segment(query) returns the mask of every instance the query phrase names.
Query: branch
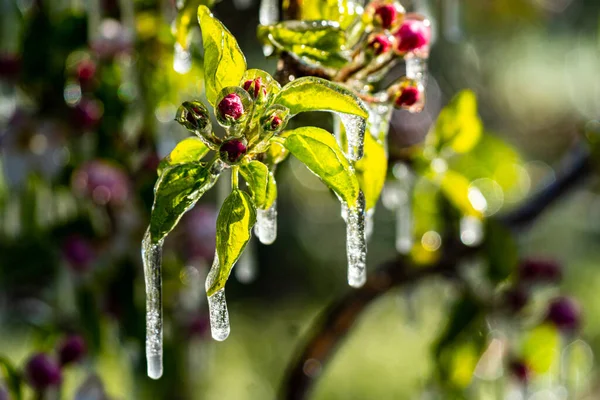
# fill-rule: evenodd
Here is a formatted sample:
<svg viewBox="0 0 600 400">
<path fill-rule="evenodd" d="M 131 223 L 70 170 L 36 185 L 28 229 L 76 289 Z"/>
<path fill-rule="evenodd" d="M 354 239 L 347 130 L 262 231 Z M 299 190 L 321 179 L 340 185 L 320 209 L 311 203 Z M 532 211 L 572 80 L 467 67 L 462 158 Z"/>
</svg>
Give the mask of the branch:
<svg viewBox="0 0 600 400">
<path fill-rule="evenodd" d="M 318 375 L 339 346 L 358 318 L 371 302 L 396 287 L 419 282 L 425 278 L 435 276 L 456 277 L 456 268 L 460 261 L 476 252 L 478 248 L 471 248 L 459 243 L 450 243 L 446 252 L 436 264 L 427 268 L 413 268 L 405 258 L 397 258 L 381 265 L 370 275 L 362 288 L 350 291 L 327 307 L 312 329 L 312 333 L 306 343 L 302 346 L 298 356 L 291 366 L 284 380 L 280 399 L 298 400 L 307 398 Z M 556 175 L 556 179 L 541 190 L 516 210 L 497 219 L 513 231 L 522 229 L 535 220 L 542 212 L 591 174 L 591 154 L 580 145 L 567 158 L 566 164 Z"/>
</svg>

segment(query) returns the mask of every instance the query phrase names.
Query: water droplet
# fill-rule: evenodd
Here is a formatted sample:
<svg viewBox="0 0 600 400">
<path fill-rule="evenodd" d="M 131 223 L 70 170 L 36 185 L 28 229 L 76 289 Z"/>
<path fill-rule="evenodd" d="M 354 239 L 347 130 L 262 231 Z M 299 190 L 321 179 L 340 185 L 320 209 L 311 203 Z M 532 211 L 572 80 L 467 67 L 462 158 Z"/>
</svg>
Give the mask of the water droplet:
<svg viewBox="0 0 600 400">
<path fill-rule="evenodd" d="M 346 207 L 347 241 L 348 275 L 348 282 L 350 286 L 357 288 L 361 287 L 366 282 L 366 255 L 367 251 L 365 229 L 365 197 L 361 190 L 356 204 L 351 207 Z"/>
<path fill-rule="evenodd" d="M 149 228 L 143 238 L 142 247 L 142 256 L 144 268 L 146 295 L 146 344 L 147 372 L 149 377 L 153 379 L 157 379 L 161 377 L 163 372 L 162 358 L 163 354 L 163 328 L 162 305 L 162 278 L 161 274 L 162 252 L 162 240 L 155 244 L 152 243 Z"/>
<path fill-rule="evenodd" d="M 276 240 L 277 234 L 277 206 L 275 201 L 267 210 L 257 209 L 257 222 L 254 229 L 256 235 L 259 239 L 261 243 L 267 245 L 272 244 Z"/>
</svg>

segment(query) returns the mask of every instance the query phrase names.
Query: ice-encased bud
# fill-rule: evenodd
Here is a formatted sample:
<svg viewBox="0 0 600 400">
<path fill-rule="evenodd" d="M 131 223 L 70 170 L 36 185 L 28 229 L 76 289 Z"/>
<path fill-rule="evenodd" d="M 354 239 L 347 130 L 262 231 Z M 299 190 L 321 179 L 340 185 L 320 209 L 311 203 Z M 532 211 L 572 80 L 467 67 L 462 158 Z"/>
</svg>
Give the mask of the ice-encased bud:
<svg viewBox="0 0 600 400">
<path fill-rule="evenodd" d="M 276 104 L 268 108 L 260 119 L 260 124 L 263 134 L 271 135 L 280 132 L 286 126 L 289 116 L 289 108 Z"/>
<path fill-rule="evenodd" d="M 388 89 L 388 95 L 392 100 L 395 108 L 404 109 L 412 113 L 420 112 L 424 108 L 425 100 L 424 86 L 415 80 L 404 78 L 398 84 L 394 85 Z"/>
<path fill-rule="evenodd" d="M 192 131 L 207 132 L 212 130 L 209 113 L 207 109 L 201 101 L 186 101 L 178 108 L 175 120 L 187 129 Z"/>
<path fill-rule="evenodd" d="M 267 95 L 266 87 L 263 85 L 261 77 L 256 77 L 255 79 L 247 80 L 243 83 L 243 88 L 249 93 L 252 98 L 256 100 L 261 99 Z"/>
<path fill-rule="evenodd" d="M 241 138 L 235 138 L 224 142 L 220 147 L 219 152 L 221 160 L 230 165 L 234 165 L 238 163 L 243 157 L 246 153 L 247 149 L 247 144 L 245 140 Z"/>
<path fill-rule="evenodd" d="M 402 21 L 405 13 L 404 7 L 398 1 L 382 0 L 377 0 L 371 2 L 367 7 L 366 14 L 372 18 L 373 25 L 382 29 L 394 29 L 398 27 Z"/>
<path fill-rule="evenodd" d="M 251 97 L 261 102 L 267 97 L 279 93 L 281 87 L 278 82 L 274 80 L 272 76 L 266 72 L 258 69 L 250 69 L 245 72 L 240 83 L 241 86 L 248 91 Z M 245 88 L 248 83 L 248 89 Z M 261 90 L 257 90 L 258 87 Z"/>
<path fill-rule="evenodd" d="M 424 53 L 420 56 L 427 57 L 428 49 L 431 38 L 431 30 L 429 20 L 417 14 L 412 14 L 406 17 L 398 29 L 398 30 L 393 33 L 397 40 L 397 44 L 396 49 L 400 54 L 404 54 L 412 52 Z"/>
<path fill-rule="evenodd" d="M 241 87 L 231 86 L 223 89 L 217 98 L 215 109 L 216 120 L 224 127 L 240 124 L 246 120 L 250 110 L 251 110 L 253 101 L 249 93 Z"/>
<path fill-rule="evenodd" d="M 392 39 L 393 41 L 393 35 L 391 38 L 384 34 L 377 34 L 370 39 L 368 43 L 368 49 L 373 55 L 377 56 L 388 53 L 393 46 Z"/>
</svg>

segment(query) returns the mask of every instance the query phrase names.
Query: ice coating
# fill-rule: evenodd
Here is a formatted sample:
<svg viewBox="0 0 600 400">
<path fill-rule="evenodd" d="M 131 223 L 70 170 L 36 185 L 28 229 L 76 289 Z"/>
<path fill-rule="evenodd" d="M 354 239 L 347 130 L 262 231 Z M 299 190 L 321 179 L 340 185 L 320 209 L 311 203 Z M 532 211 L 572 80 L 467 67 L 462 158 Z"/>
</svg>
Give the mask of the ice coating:
<svg viewBox="0 0 600 400">
<path fill-rule="evenodd" d="M 230 330 L 229 318 L 227 306 L 224 289 L 222 289 L 210 296 L 208 296 L 208 303 L 210 319 L 211 333 L 214 340 L 223 341 L 229 336 Z M 219 272 L 219 260 L 216 251 L 212 267 L 207 277 L 205 287 L 207 290 L 211 287 Z"/>
<path fill-rule="evenodd" d="M 175 43 L 174 52 L 173 64 L 173 68 L 176 72 L 180 74 L 184 74 L 190 71 L 192 66 L 192 58 L 191 53 L 183 48 L 179 43 Z"/>
<path fill-rule="evenodd" d="M 348 271 L 348 282 L 351 287 L 358 288 L 363 286 L 366 280 L 366 255 L 367 251 L 365 229 L 365 197 L 361 190 L 359 196 L 355 205 L 346 207 L 347 245 Z"/>
<path fill-rule="evenodd" d="M 425 58 L 419 57 L 415 55 L 410 55 L 405 58 L 406 64 L 406 74 L 407 78 L 412 79 L 416 81 L 421 85 L 425 86 L 426 82 L 427 74 L 427 61 Z"/>
<path fill-rule="evenodd" d="M 375 209 L 373 208 L 371 209 L 366 211 L 365 216 L 365 236 L 367 241 L 370 240 L 374 230 L 374 215 Z"/>
<path fill-rule="evenodd" d="M 260 4 L 259 11 L 259 21 L 261 25 L 269 25 L 277 23 L 279 19 L 279 5 L 277 0 L 262 0 Z"/>
<path fill-rule="evenodd" d="M 348 145 L 347 157 L 352 161 L 357 161 L 361 159 L 363 155 L 364 139 L 366 128 L 366 120 L 358 116 L 352 114 L 338 113 L 339 116 L 345 129 Z"/>
<path fill-rule="evenodd" d="M 163 329 L 162 306 L 162 278 L 161 274 L 162 250 L 163 241 L 153 244 L 151 240 L 150 230 L 148 229 L 143 239 L 142 246 L 142 255 L 145 279 L 146 301 L 146 345 L 147 373 L 150 378 L 157 379 L 161 377 L 163 372 L 163 365 L 162 361 L 163 353 Z"/>
<path fill-rule="evenodd" d="M 269 245 L 273 243 L 276 239 L 277 235 L 277 205 L 275 200 L 272 205 L 266 210 L 261 209 L 257 209 L 257 222 L 254 229 L 256 235 L 262 244 Z"/>
</svg>

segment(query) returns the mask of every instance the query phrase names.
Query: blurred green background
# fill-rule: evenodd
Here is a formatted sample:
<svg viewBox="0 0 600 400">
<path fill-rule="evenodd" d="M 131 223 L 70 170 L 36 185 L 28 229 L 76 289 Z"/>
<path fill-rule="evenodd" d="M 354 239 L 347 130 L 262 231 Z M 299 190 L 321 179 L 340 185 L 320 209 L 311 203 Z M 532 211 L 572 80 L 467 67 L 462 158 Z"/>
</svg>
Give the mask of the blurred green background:
<svg viewBox="0 0 600 400">
<path fill-rule="evenodd" d="M 287 367 L 321 309 L 346 291 L 345 230 L 336 198 L 307 170 L 292 159 L 279 168 L 278 240 L 269 247 L 254 243 L 227 286 L 232 333 L 224 343 L 213 342 L 208 334 L 203 281 L 212 258 L 218 189 L 207 196 L 166 241 L 164 254 L 165 374 L 159 382 L 147 379 L 144 355 L 144 293 L 139 244 L 149 216 L 156 163 L 189 133 L 172 120 L 179 103 L 202 95 L 201 42 L 197 26 L 191 35 L 192 68 L 182 75 L 174 70 L 174 39 L 171 26 L 177 15 L 172 0 L 0 1 L 0 170 L 0 352 L 20 368 L 36 351 L 50 351 L 68 331 L 84 335 L 90 352 L 83 363 L 64 370 L 63 398 L 74 398 L 78 389 L 100 385 L 86 379 L 96 373 L 109 398 L 120 399 L 275 399 Z M 389 137 L 392 152 L 420 142 L 444 104 L 458 91 L 467 87 L 476 92 L 486 131 L 508 142 L 521 157 L 512 192 L 501 196 L 498 213 L 507 210 L 552 180 L 557 162 L 579 139 L 586 125 L 600 117 L 600 3 L 596 0 L 414 0 L 404 6 L 428 14 L 436 31 L 429 64 L 428 105 L 419 116 L 396 110 Z M 369 308 L 317 381 L 314 399 L 420 399 L 429 386 L 433 368 L 430 345 L 443 326 L 454 291 L 450 284 L 433 279 L 407 291 L 392 291 Z M 564 267 L 565 277 L 561 290 L 580 299 L 585 318 L 582 338 L 600 355 L 600 302 L 596 299 L 600 280 L 600 199 L 593 179 L 552 208 L 518 238 L 522 255 L 557 259 Z M 238 39 L 250 66 L 274 72 L 277 60 L 265 58 L 255 37 L 259 5 L 257 0 L 222 0 L 212 9 Z M 376 229 L 369 245 L 369 268 L 395 256 L 393 215 L 380 205 L 375 216 Z M 584 399 L 600 398 L 597 376 L 587 375 Z M 485 382 L 474 381 L 469 398 L 486 399 Z M 492 145 L 483 156 L 496 154 Z"/>
</svg>

